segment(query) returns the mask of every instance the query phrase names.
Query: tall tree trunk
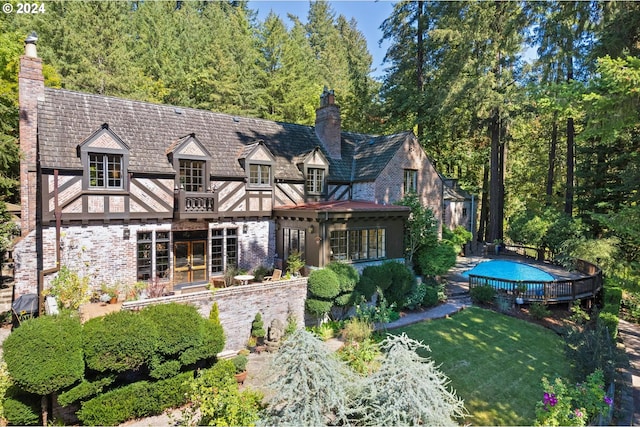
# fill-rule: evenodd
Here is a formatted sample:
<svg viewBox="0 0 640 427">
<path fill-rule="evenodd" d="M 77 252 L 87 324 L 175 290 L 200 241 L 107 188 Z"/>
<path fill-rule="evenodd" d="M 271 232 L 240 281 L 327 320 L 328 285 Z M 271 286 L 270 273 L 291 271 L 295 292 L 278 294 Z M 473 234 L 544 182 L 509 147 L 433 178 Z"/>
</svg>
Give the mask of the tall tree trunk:
<svg viewBox="0 0 640 427">
<path fill-rule="evenodd" d="M 48 411 L 49 395 L 42 395 L 41 400 L 42 422 L 44 426 L 48 425 Z"/>
<path fill-rule="evenodd" d="M 488 241 L 492 242 L 501 238 L 503 233 L 502 215 L 501 210 L 502 206 L 501 197 L 501 192 L 502 185 L 501 181 L 502 173 L 500 138 L 500 113 L 498 107 L 494 107 L 490 125 L 491 143 L 490 166 L 489 206 L 489 214 Z"/>
<path fill-rule="evenodd" d="M 424 31 L 424 1 L 420 0 L 417 5 L 417 46 L 416 59 L 416 76 L 417 92 L 419 95 L 419 100 L 417 108 L 417 132 L 419 140 L 424 141 L 424 122 L 425 118 L 424 105 L 422 98 L 422 96 L 424 89 L 424 68 L 423 70 L 425 53 L 423 33 Z"/>
<path fill-rule="evenodd" d="M 547 207 L 551 206 L 553 198 L 553 190 L 555 171 L 556 156 L 558 135 L 558 121 L 557 123 L 558 113 L 554 111 L 553 117 L 553 121 L 552 128 L 551 137 L 549 145 L 548 168 L 547 178 L 546 185 L 546 205 Z"/>
<path fill-rule="evenodd" d="M 488 190 L 489 188 L 489 171 L 490 167 L 485 164 L 483 168 L 483 172 L 482 191 L 481 197 L 480 216 L 478 228 L 477 241 L 488 241 L 487 228 L 489 212 L 489 200 L 488 202 L 489 194 Z"/>
<path fill-rule="evenodd" d="M 574 183 L 575 146 L 574 143 L 574 136 L 575 132 L 574 127 L 574 122 L 573 118 L 567 118 L 567 141 L 566 164 L 566 182 L 565 205 L 564 212 L 572 217 L 573 211 Z M 567 65 L 567 82 L 571 82 L 573 79 L 573 61 L 571 56 L 569 55 Z"/>
</svg>

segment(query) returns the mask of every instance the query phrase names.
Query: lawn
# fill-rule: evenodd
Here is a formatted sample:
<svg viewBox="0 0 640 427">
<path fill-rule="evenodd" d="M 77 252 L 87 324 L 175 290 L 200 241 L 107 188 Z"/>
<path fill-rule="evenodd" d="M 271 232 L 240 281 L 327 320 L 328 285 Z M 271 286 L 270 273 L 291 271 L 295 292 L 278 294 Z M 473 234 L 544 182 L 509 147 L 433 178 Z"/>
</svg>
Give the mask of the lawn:
<svg viewBox="0 0 640 427">
<path fill-rule="evenodd" d="M 473 307 L 447 318 L 425 322 L 389 331 L 395 334 L 405 333 L 412 338 L 429 345 L 431 351 L 427 356 L 431 357 L 451 380 L 450 385 L 463 400 L 470 415 L 463 422 L 474 425 L 533 425 L 535 420 L 535 405 L 542 397 L 541 377 L 546 376 L 552 379 L 556 376 L 567 377 L 570 373 L 570 363 L 564 355 L 564 340 L 552 331 L 538 325 L 481 308 Z"/>
</svg>

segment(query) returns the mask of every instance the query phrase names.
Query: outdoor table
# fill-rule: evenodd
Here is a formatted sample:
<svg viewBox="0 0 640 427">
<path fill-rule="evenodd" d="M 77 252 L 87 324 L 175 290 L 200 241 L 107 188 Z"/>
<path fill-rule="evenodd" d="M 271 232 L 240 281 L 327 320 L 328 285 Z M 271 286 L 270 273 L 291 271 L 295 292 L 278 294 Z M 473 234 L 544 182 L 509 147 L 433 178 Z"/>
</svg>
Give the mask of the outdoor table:
<svg viewBox="0 0 640 427">
<path fill-rule="evenodd" d="M 249 281 L 254 279 L 255 276 L 246 274 L 242 275 L 240 275 L 234 276 L 234 279 L 242 282 L 243 285 L 246 285 Z"/>
</svg>

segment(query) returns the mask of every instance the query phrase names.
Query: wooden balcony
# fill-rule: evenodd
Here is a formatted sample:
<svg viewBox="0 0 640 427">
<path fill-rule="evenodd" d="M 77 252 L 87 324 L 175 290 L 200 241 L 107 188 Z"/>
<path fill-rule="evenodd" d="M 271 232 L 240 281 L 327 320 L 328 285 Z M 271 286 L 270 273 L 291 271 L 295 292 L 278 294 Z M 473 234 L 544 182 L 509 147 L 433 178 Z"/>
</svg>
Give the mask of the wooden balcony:
<svg viewBox="0 0 640 427">
<path fill-rule="evenodd" d="M 183 190 L 176 190 L 175 193 L 174 216 L 175 219 L 206 219 L 214 217 L 218 212 L 218 202 L 216 193 L 206 192 L 187 192 Z"/>
</svg>

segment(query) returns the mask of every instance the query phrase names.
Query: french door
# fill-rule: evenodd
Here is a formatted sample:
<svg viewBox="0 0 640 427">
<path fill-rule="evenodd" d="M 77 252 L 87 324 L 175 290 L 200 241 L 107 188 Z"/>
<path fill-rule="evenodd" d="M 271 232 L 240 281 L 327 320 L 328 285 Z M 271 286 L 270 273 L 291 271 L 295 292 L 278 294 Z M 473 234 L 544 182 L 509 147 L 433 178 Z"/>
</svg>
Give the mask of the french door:
<svg viewBox="0 0 640 427">
<path fill-rule="evenodd" d="M 174 283 L 185 283 L 206 281 L 206 240 L 196 240 L 192 241 L 178 241 L 174 242 Z"/>
</svg>

